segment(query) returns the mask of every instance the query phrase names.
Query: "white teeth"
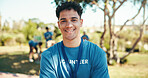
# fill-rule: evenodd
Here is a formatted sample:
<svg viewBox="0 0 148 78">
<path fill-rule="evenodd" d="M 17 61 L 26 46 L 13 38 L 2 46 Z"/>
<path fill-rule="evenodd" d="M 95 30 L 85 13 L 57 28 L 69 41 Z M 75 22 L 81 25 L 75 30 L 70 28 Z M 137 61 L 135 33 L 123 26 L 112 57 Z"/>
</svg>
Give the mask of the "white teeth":
<svg viewBox="0 0 148 78">
<path fill-rule="evenodd" d="M 73 30 L 64 30 L 67 32 L 73 32 Z"/>
<path fill-rule="evenodd" d="M 71 33 L 75 31 L 75 29 L 66 29 L 65 32 Z"/>
</svg>

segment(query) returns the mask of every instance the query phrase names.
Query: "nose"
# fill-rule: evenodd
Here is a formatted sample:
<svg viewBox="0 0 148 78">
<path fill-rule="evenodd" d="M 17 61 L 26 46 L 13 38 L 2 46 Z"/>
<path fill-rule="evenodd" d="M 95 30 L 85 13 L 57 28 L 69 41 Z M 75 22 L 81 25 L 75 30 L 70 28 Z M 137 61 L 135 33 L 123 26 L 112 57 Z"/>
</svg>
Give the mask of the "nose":
<svg viewBox="0 0 148 78">
<path fill-rule="evenodd" d="M 71 21 L 69 21 L 66 23 L 66 27 L 72 27 L 73 26 Z"/>
</svg>

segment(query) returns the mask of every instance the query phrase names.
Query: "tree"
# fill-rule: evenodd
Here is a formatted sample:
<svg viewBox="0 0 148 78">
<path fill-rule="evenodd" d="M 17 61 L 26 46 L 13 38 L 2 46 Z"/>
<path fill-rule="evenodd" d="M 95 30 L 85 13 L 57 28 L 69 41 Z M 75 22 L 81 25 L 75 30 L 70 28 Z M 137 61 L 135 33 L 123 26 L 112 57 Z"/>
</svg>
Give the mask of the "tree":
<svg viewBox="0 0 148 78">
<path fill-rule="evenodd" d="M 121 62 L 124 58 L 125 60 L 125 56 L 126 57 L 133 52 L 133 51 L 135 47 L 141 39 L 144 31 L 145 25 L 144 25 L 146 21 L 148 18 L 148 16 L 145 20 L 145 13 L 144 14 L 143 17 L 144 21 L 143 19 L 143 23 L 144 24 L 140 25 L 140 31 L 139 36 L 136 40 L 132 47 L 128 52 L 127 54 L 123 55 L 120 59 Z M 141 0 L 140 4 L 141 2 L 141 5 L 136 15 L 132 18 L 127 20 L 124 24 L 124 26 L 123 24 L 120 30 L 120 31 L 118 31 L 115 35 L 117 36 L 123 28 L 126 24 L 128 22 L 136 18 L 140 12 L 143 7 L 144 11 L 145 12 L 145 7 L 147 3 L 147 0 Z M 137 0 L 133 0 L 135 1 Z"/>
<path fill-rule="evenodd" d="M 9 22 L 6 20 L 2 28 L 2 31 L 6 32 L 10 30 Z"/>
<path fill-rule="evenodd" d="M 26 40 L 24 34 L 20 33 L 18 34 L 17 34 L 15 39 L 16 41 L 17 42 L 18 42 L 21 47 L 23 42 L 24 43 Z"/>
<path fill-rule="evenodd" d="M 2 24 L 1 20 L 2 22 L 2 17 L 0 13 L 0 33 L 1 31 L 1 26 L 2 28 L 1 22 Z"/>
<path fill-rule="evenodd" d="M 122 62 L 121 61 L 121 58 L 118 57 L 117 52 L 117 43 L 119 35 L 119 34 L 124 27 L 127 23 L 128 22 L 136 18 L 139 14 L 141 10 L 144 6 L 146 4 L 146 0 L 142 0 L 141 3 L 141 5 L 136 15 L 132 18 L 127 20 L 124 24 L 120 29 L 120 31 L 116 32 L 114 32 L 112 22 L 114 18 L 115 14 L 122 5 L 128 1 L 126 0 L 54 0 L 56 3 L 57 4 L 62 1 L 75 1 L 80 3 L 81 2 L 84 8 L 87 5 L 95 5 L 104 12 L 104 31 L 101 37 L 100 43 L 101 49 L 102 47 L 105 51 L 104 42 L 104 37 L 106 33 L 106 27 L 108 24 L 109 28 L 109 32 L 110 36 L 109 43 L 109 51 L 110 52 L 106 51 L 109 56 L 108 63 L 111 64 L 113 63 L 113 59 L 114 60 L 118 63 Z M 135 44 L 133 46 L 132 50 L 133 50 L 141 38 L 140 39 L 141 35 L 140 34 L 140 36 L 137 40 Z M 103 6 L 102 6 L 99 4 L 103 4 Z M 142 29 L 141 32 L 143 32 Z M 141 28 L 143 28 L 142 26 Z"/>
<path fill-rule="evenodd" d="M 33 39 L 33 35 L 34 36 L 39 33 L 35 33 L 37 32 L 37 23 L 33 22 L 30 18 L 27 23 L 26 21 L 26 25 L 23 29 L 23 32 L 25 36 L 26 40 L 30 40 Z"/>
</svg>

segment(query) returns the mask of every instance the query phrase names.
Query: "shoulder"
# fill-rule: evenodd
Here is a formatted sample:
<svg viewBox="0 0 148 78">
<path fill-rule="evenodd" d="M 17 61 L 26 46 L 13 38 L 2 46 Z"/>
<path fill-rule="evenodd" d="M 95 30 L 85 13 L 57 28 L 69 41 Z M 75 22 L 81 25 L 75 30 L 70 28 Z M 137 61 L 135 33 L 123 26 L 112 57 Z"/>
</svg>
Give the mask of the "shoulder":
<svg viewBox="0 0 148 78">
<path fill-rule="evenodd" d="M 44 34 L 45 36 L 47 32 L 45 32 Z"/>
<path fill-rule="evenodd" d="M 32 40 L 31 40 L 27 43 L 32 44 L 35 42 Z"/>
<path fill-rule="evenodd" d="M 85 40 L 84 39 L 84 44 L 83 42 L 84 46 L 91 47 L 100 47 L 95 44 L 89 41 Z"/>
<path fill-rule="evenodd" d="M 96 53 L 103 54 L 105 53 L 102 48 L 101 49 L 98 45 L 86 40 L 84 42 L 84 46 L 82 47 L 89 49 L 87 50 L 91 50 L 91 51 Z"/>
<path fill-rule="evenodd" d="M 53 34 L 53 32 L 48 32 L 51 34 Z"/>
<path fill-rule="evenodd" d="M 48 50 L 43 51 L 42 56 L 51 56 L 58 53 L 58 48 L 60 47 L 61 43 L 61 42 L 55 44 L 54 45 L 47 49 Z"/>
<path fill-rule="evenodd" d="M 104 49 L 102 49 L 97 45 L 93 43 L 86 40 L 85 40 L 84 44 L 85 48 L 84 46 L 85 49 L 84 49 L 86 53 L 87 51 L 91 60 L 91 62 L 94 66 L 95 65 L 99 63 L 101 62 L 99 61 L 103 60 L 101 59 L 106 60 L 106 55 L 105 51 L 102 50 Z M 105 62 L 105 61 L 104 60 L 104 62 Z"/>
<path fill-rule="evenodd" d="M 85 35 L 82 35 L 83 38 Z"/>
<path fill-rule="evenodd" d="M 29 43 L 34 41 L 30 40 Z"/>
</svg>

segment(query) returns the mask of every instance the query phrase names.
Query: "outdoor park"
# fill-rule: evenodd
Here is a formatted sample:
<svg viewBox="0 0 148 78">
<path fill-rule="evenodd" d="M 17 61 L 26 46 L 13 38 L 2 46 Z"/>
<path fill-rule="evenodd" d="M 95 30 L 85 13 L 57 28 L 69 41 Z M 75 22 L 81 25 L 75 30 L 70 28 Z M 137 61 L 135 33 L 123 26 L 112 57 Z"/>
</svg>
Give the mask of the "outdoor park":
<svg viewBox="0 0 148 78">
<path fill-rule="evenodd" d="M 84 10 L 83 21 L 84 19 L 84 24 L 80 30 L 81 37 L 83 34 L 85 31 L 89 38 L 89 41 L 94 43 L 103 49 L 106 53 L 109 71 L 110 78 L 148 78 L 148 21 L 148 0 L 71 0 L 78 2 L 83 6 Z M 62 41 L 62 36 L 57 24 L 57 20 L 53 19 L 56 17 L 55 14 L 52 20 L 52 16 L 47 18 L 41 18 L 37 16 L 47 17 L 42 14 L 38 13 L 39 15 L 32 17 L 31 16 L 27 18 L 18 20 L 14 20 L 17 15 L 10 16 L 6 18 L 4 9 L 7 1 L 2 0 L 2 3 L 0 0 L 0 58 L 0 78 L 39 78 L 40 70 L 40 54 L 47 49 L 46 46 L 46 41 L 44 37 L 44 33 L 46 32 L 46 27 L 48 27 L 50 32 L 54 33 L 52 37 L 54 44 L 58 42 Z M 42 42 L 41 47 L 37 46 L 37 48 L 42 48 L 38 52 L 33 55 L 33 61 L 29 61 L 29 50 L 30 52 L 29 41 L 32 40 L 37 40 L 37 42 Z M 55 11 L 56 6 L 60 2 L 56 0 L 48 1 L 47 1 L 49 9 L 52 9 L 49 12 Z M 98 20 L 94 16 L 93 14 L 100 15 L 102 18 Z M 87 15 L 88 9 L 92 11 L 89 15 Z M 46 22 L 42 19 L 51 19 Z M 122 8 L 128 6 L 128 8 L 124 9 Z M 92 22 L 93 19 L 98 22 Z M 23 13 L 27 15 L 27 12 Z M 88 18 L 84 18 L 88 16 L 90 20 Z M 121 14 L 122 12 L 126 12 L 125 13 Z M 51 14 L 46 14 L 49 16 Z M 131 7 L 128 5 L 132 5 Z M 130 13 L 126 15 L 126 13 Z M 66 1 L 72 1 L 68 0 Z M 18 0 L 13 0 L 16 1 Z M 24 3 L 25 5 L 25 0 Z"/>
</svg>

